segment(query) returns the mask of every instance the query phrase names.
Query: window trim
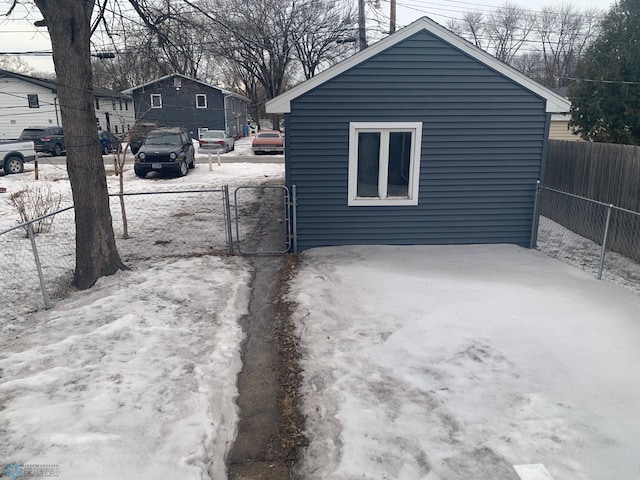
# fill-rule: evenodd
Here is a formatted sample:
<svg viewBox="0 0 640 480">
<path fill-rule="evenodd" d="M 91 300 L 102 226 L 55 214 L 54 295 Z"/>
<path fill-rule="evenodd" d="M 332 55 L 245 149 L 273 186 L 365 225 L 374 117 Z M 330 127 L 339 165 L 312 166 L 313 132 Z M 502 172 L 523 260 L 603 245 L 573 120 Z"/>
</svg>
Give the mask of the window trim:
<svg viewBox="0 0 640 480">
<path fill-rule="evenodd" d="M 27 94 L 28 108 L 40 108 L 38 94 Z"/>
<path fill-rule="evenodd" d="M 348 206 L 413 206 L 418 205 L 422 134 L 422 122 L 349 122 L 349 160 L 348 183 Z M 412 131 L 412 139 L 408 188 L 408 198 L 387 198 L 357 197 L 358 142 L 358 133 L 363 132 L 376 132 L 381 134 L 380 165 L 386 165 L 387 169 L 380 169 L 379 176 L 379 186 L 386 185 L 388 177 L 388 148 L 389 132 L 398 131 L 408 131 Z"/>
<path fill-rule="evenodd" d="M 153 108 L 162 108 L 162 95 L 158 93 L 153 93 L 151 94 L 150 95 L 150 107 Z M 153 101 L 154 97 L 159 99 L 159 105 L 155 106 Z"/>
<path fill-rule="evenodd" d="M 206 109 L 207 107 L 208 102 L 207 101 L 207 95 L 205 94 L 196 94 L 196 108 L 201 109 Z M 204 105 L 202 106 L 198 105 L 198 101 L 199 97 L 203 97 L 204 99 Z"/>
</svg>

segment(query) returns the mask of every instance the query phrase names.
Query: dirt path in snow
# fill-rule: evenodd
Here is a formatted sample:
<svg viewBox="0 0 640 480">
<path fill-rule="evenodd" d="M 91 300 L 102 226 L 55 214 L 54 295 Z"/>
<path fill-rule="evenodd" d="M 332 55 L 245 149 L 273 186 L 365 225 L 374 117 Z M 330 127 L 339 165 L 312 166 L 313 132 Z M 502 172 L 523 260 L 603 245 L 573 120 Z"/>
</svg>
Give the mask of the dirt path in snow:
<svg viewBox="0 0 640 480">
<path fill-rule="evenodd" d="M 295 265 L 295 255 L 286 254 L 271 256 L 248 256 L 254 270 L 249 313 L 240 321 L 246 337 L 242 347 L 243 368 L 238 378 L 239 397 L 237 401 L 240 412 L 237 437 L 228 457 L 228 479 L 233 480 L 287 480 L 291 478 L 290 469 L 295 461 L 298 447 L 305 442 L 301 434 L 302 420 L 297 407 L 297 394 L 300 375 L 297 363 L 297 351 L 293 328 L 289 322 L 289 305 L 281 300 L 289 277 Z M 280 250 L 283 244 L 283 226 L 278 217 L 281 201 L 278 194 L 263 196 L 258 218 L 254 245 L 243 244 L 244 250 L 250 251 Z"/>
</svg>

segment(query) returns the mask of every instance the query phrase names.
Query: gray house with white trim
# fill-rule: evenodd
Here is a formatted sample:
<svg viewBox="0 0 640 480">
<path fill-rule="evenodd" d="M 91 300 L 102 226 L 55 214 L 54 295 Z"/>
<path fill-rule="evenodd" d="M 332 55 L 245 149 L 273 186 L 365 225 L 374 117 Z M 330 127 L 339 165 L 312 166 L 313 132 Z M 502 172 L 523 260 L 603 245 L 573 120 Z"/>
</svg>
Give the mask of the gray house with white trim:
<svg viewBox="0 0 640 480">
<path fill-rule="evenodd" d="M 247 106 L 249 99 L 236 93 L 178 74 L 171 74 L 138 86 L 122 91 L 133 96 L 136 109 L 135 114 L 136 121 L 143 122 L 156 123 L 160 126 L 173 127 L 184 127 L 189 130 L 193 138 L 197 139 L 199 129 L 224 130 L 232 136 L 242 135 L 244 126 L 247 122 Z"/>
<path fill-rule="evenodd" d="M 542 180 L 551 115 L 568 111 L 568 101 L 427 18 L 422 19 L 266 103 L 267 112 L 285 115 L 286 139 L 285 152 L 286 184 L 297 188 L 297 245 L 300 250 L 320 246 L 354 244 L 448 244 L 511 243 L 529 247 L 532 229 L 536 181 Z"/>
</svg>

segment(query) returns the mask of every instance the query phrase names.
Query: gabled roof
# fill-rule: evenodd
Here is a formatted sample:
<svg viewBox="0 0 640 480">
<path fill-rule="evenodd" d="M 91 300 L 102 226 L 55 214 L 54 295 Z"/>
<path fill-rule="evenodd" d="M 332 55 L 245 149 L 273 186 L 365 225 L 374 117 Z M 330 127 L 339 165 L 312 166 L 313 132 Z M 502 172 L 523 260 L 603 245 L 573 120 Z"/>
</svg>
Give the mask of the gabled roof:
<svg viewBox="0 0 640 480">
<path fill-rule="evenodd" d="M 56 93 L 58 88 L 56 80 L 47 80 L 4 70 L 0 70 L 0 76 L 13 78 L 46 88 L 51 90 L 52 93 Z M 113 98 L 130 99 L 129 96 L 112 90 L 100 87 L 94 87 L 94 96 Z"/>
<path fill-rule="evenodd" d="M 570 103 L 567 99 L 538 83 L 479 48 L 426 17 L 422 17 L 408 26 L 326 70 L 266 103 L 266 113 L 290 113 L 291 101 L 365 61 L 423 30 L 437 37 L 490 68 L 517 83 L 546 100 L 546 111 L 553 113 L 564 113 L 569 111 Z"/>
<path fill-rule="evenodd" d="M 174 73 L 162 77 L 130 88 L 122 91 L 125 93 L 131 94 L 134 91 L 148 86 L 174 77 L 179 77 L 198 84 L 221 91 L 223 95 L 227 96 L 231 96 L 247 102 L 251 101 L 248 98 L 234 92 L 229 91 L 219 87 L 197 80 L 178 73 Z"/>
<path fill-rule="evenodd" d="M 5 70 L 0 70 L 0 76 L 14 78 L 20 80 L 43 87 L 49 89 L 53 92 L 57 91 L 57 86 L 55 81 L 37 78 Z"/>
</svg>

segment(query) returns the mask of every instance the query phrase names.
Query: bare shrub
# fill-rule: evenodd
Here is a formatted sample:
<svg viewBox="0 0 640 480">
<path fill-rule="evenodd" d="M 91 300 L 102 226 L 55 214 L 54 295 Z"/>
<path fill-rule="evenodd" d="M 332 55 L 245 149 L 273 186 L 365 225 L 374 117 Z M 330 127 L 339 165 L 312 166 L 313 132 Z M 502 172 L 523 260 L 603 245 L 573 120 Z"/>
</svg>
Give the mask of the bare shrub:
<svg viewBox="0 0 640 480">
<path fill-rule="evenodd" d="M 29 185 L 20 190 L 10 194 L 7 203 L 14 207 L 20 217 L 21 223 L 32 222 L 33 230 L 34 233 L 45 233 L 49 232 L 52 226 L 55 216 L 44 217 L 60 209 L 62 199 L 62 195 L 58 192 L 54 192 L 49 183 L 45 182 L 33 185 Z M 24 231 L 28 231 L 26 225 Z"/>
</svg>

